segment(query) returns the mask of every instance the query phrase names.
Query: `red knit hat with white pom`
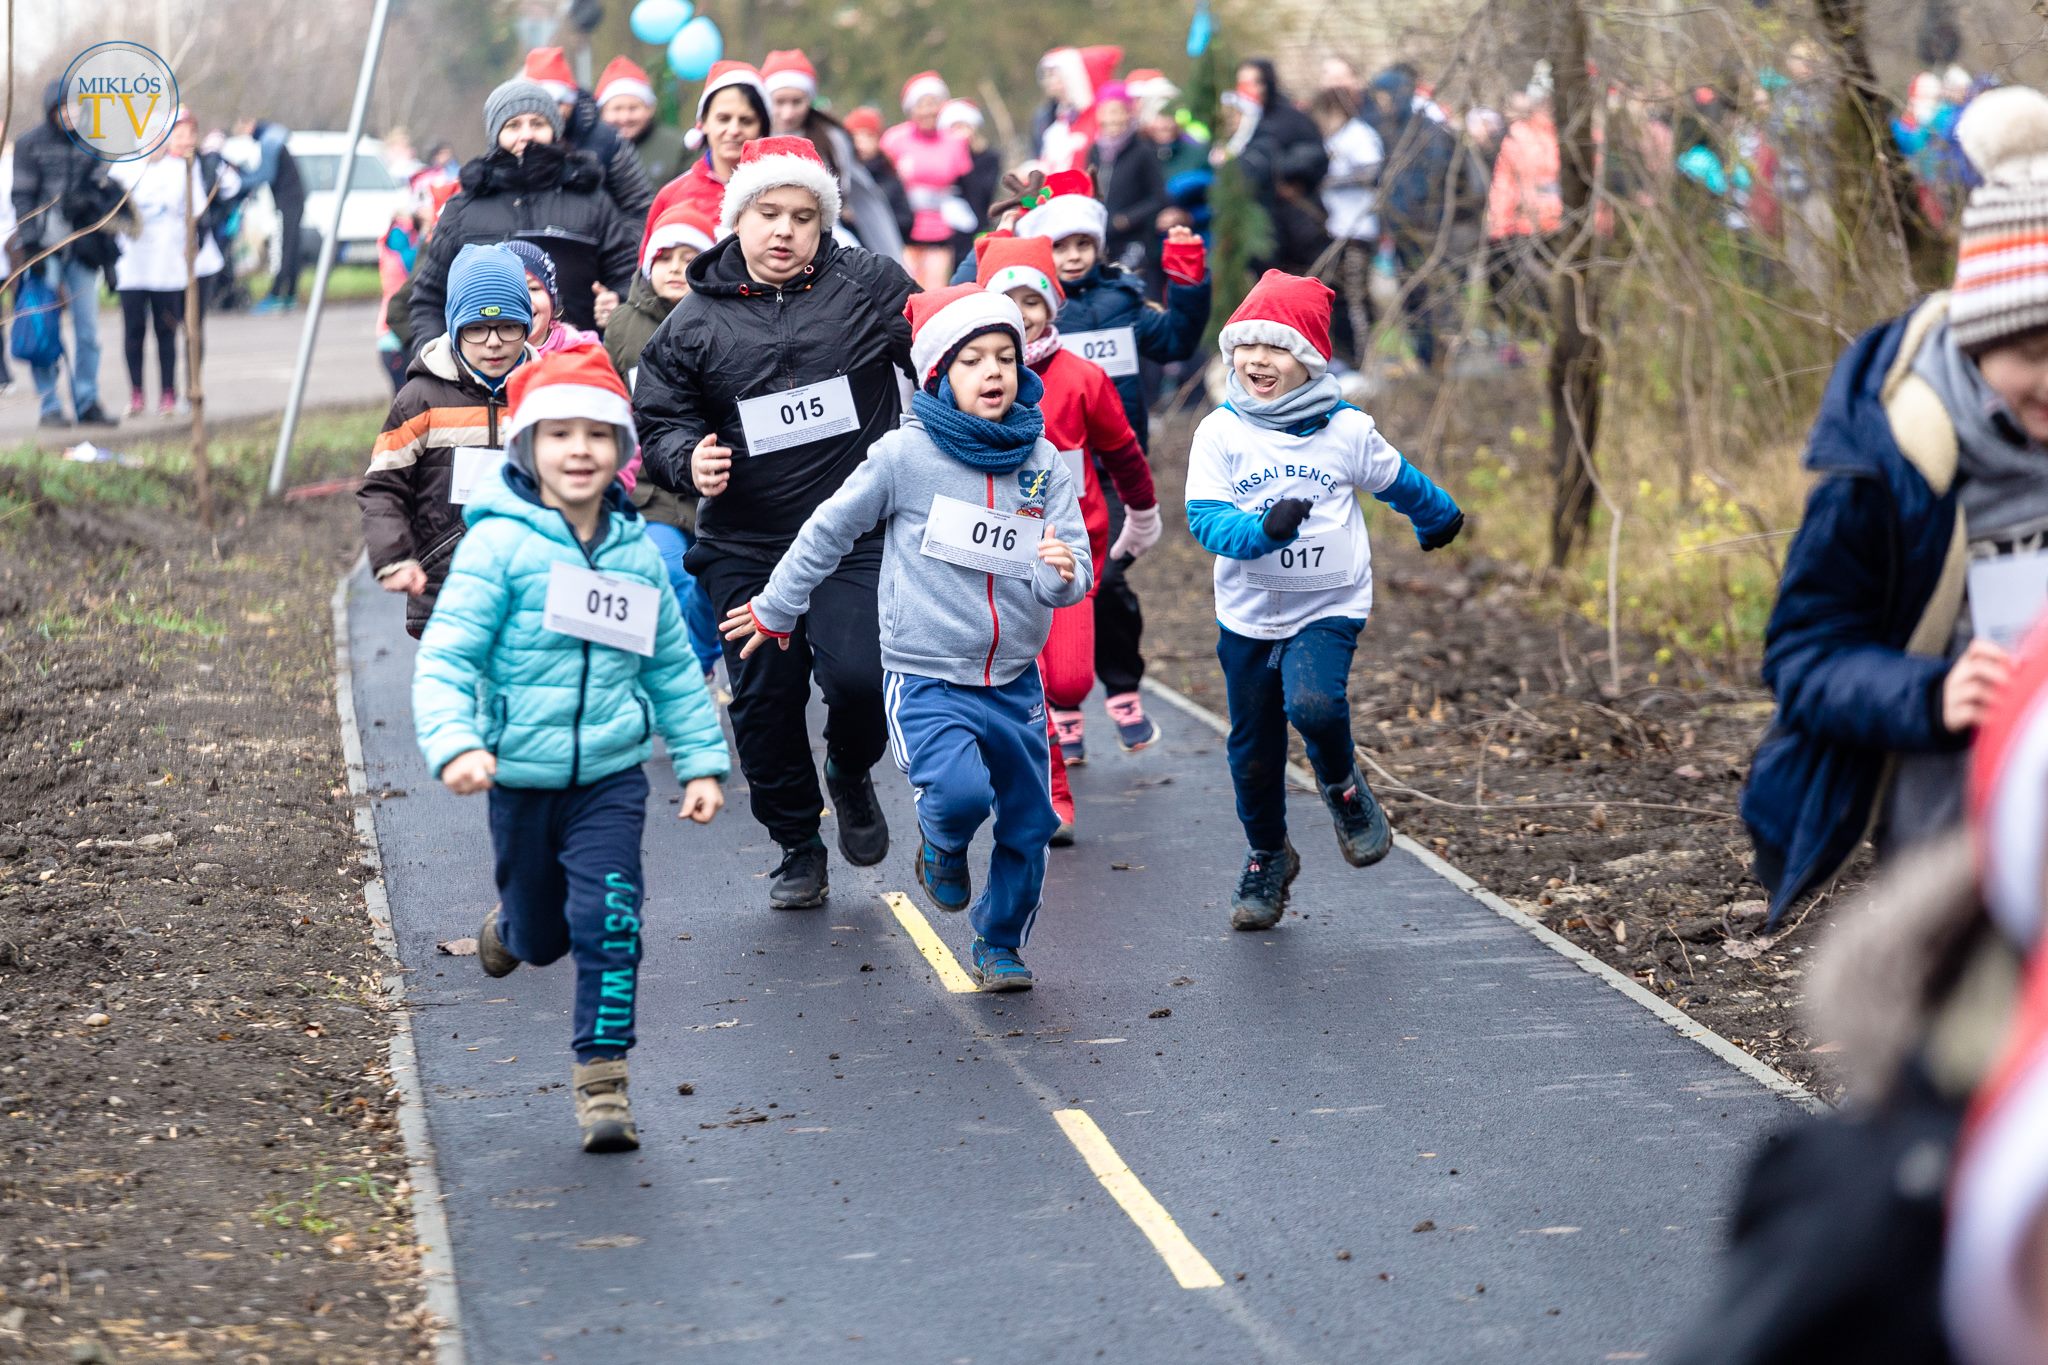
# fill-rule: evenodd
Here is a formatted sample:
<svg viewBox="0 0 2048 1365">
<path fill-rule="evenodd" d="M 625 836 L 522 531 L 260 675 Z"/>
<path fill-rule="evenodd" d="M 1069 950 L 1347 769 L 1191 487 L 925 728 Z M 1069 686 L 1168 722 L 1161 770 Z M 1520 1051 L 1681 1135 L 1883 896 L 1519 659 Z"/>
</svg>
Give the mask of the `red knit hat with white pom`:
<svg viewBox="0 0 2048 1365">
<path fill-rule="evenodd" d="M 716 240 L 717 228 L 696 206 L 686 203 L 677 203 L 665 210 L 649 224 L 644 234 L 639 256 L 640 270 L 643 275 L 650 274 L 655 258 L 663 251 L 680 246 L 689 247 L 699 252 L 709 250 Z"/>
<path fill-rule="evenodd" d="M 744 210 L 764 192 L 781 187 L 796 187 L 810 192 L 818 202 L 824 232 L 829 235 L 840 219 L 841 193 L 837 179 L 823 163 L 810 139 L 797 136 L 775 136 L 748 141 L 722 196 L 720 232 L 731 233 Z"/>
<path fill-rule="evenodd" d="M 927 383 L 958 347 L 975 334 L 999 327 L 1010 330 L 1021 349 L 1025 330 L 1020 310 L 1005 294 L 986 290 L 978 284 L 963 284 L 911 295 L 905 310 L 913 330 L 912 360 L 920 385 Z"/>
<path fill-rule="evenodd" d="M 596 103 L 601 108 L 613 98 L 624 97 L 638 98 L 650 106 L 657 104 L 657 97 L 648 74 L 636 63 L 623 55 L 613 58 L 602 71 L 595 92 Z"/>
<path fill-rule="evenodd" d="M 1002 294 L 1017 288 L 1028 288 L 1039 294 L 1055 316 L 1065 302 L 1064 290 L 1060 286 L 1049 240 L 1042 238 L 1023 238 L 1006 235 L 990 235 L 976 243 L 977 270 L 976 284 L 985 290 Z"/>
<path fill-rule="evenodd" d="M 581 418 L 603 422 L 623 430 L 618 456 L 622 466 L 637 445 L 630 395 L 601 345 L 587 341 L 525 363 L 516 368 L 506 386 L 511 410 L 503 432 L 510 460 L 531 474 L 531 439 L 518 439 L 542 421 Z"/>
<path fill-rule="evenodd" d="M 562 47 L 533 48 L 526 56 L 523 73 L 526 78 L 543 86 L 560 103 L 571 103 L 578 97 L 579 89 Z"/>
<path fill-rule="evenodd" d="M 944 79 L 935 71 L 928 70 L 914 75 L 905 82 L 901 94 L 901 105 L 905 113 L 910 113 L 921 100 L 928 97 L 934 97 L 943 103 L 951 97 L 950 90 Z"/>
<path fill-rule="evenodd" d="M 810 97 L 815 97 L 818 90 L 817 75 L 813 64 L 802 50 L 776 50 L 769 53 L 760 70 L 766 91 L 770 94 L 786 89 L 798 90 Z"/>
<path fill-rule="evenodd" d="M 1093 181 L 1084 170 L 1059 171 L 1047 177 L 1044 187 L 1050 196 L 1022 215 L 1016 223 L 1016 234 L 1021 237 L 1042 237 L 1054 242 L 1072 235 L 1090 235 L 1100 250 L 1105 242 L 1108 219 L 1106 206 L 1095 197 Z"/>
<path fill-rule="evenodd" d="M 1957 346 L 1973 353 L 2048 325 L 2048 253 L 2041 244 L 2048 231 L 2048 97 L 2020 85 L 1986 91 L 1968 104 L 1956 125 L 1955 137 L 1984 182 L 1971 191 L 1961 216 L 1958 266 L 1949 300 L 1948 323 Z"/>
<path fill-rule="evenodd" d="M 1289 351 L 1307 370 L 1312 379 L 1326 373 L 1332 356 L 1330 330 L 1334 292 L 1319 280 L 1292 275 L 1270 268 L 1251 290 L 1219 333 L 1218 344 L 1227 362 L 1236 346 L 1265 344 Z"/>
</svg>

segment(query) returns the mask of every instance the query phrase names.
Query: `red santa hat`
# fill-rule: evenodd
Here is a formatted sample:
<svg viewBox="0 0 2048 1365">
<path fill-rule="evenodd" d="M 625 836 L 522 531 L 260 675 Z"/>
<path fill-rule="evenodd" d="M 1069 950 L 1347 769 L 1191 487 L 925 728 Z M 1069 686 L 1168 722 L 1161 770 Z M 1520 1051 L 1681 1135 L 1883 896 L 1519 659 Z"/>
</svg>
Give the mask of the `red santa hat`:
<svg viewBox="0 0 2048 1365">
<path fill-rule="evenodd" d="M 1092 237 L 1100 250 L 1105 242 L 1108 219 L 1106 206 L 1094 196 L 1093 181 L 1085 171 L 1067 170 L 1047 176 L 1045 188 L 1050 195 L 1021 216 L 1015 226 L 1019 237 L 1042 237 L 1053 242 L 1072 235 L 1083 234 Z"/>
<path fill-rule="evenodd" d="M 1041 59 L 1040 70 L 1049 67 L 1058 72 L 1062 80 L 1062 103 L 1071 110 L 1084 111 L 1095 105 L 1097 89 L 1112 78 L 1124 52 L 1117 46 L 1091 46 L 1084 48 L 1064 47 L 1049 52 Z"/>
<path fill-rule="evenodd" d="M 802 50 L 776 50 L 769 53 L 761 69 L 765 89 L 770 95 L 784 89 L 800 90 L 808 97 L 815 98 L 818 91 L 817 75 L 813 64 Z"/>
<path fill-rule="evenodd" d="M 901 92 L 901 107 L 906 114 L 911 113 L 918 102 L 927 97 L 934 97 L 943 103 L 950 98 L 950 90 L 945 81 L 936 71 L 927 70 L 914 75 L 905 82 Z"/>
<path fill-rule="evenodd" d="M 1326 373 L 1332 354 L 1330 330 L 1334 292 L 1319 280 L 1292 275 L 1270 268 L 1251 290 L 1219 333 L 1218 344 L 1227 362 L 1236 346 L 1264 344 L 1287 350 L 1306 368 L 1312 379 Z"/>
<path fill-rule="evenodd" d="M 731 233 L 744 210 L 761 194 L 771 189 L 793 186 L 809 191 L 818 201 L 824 233 L 829 235 L 839 222 L 842 194 L 837 179 L 824 164 L 811 140 L 797 136 L 773 136 L 752 140 L 745 145 L 741 159 L 725 187 L 721 207 L 720 232 Z"/>
<path fill-rule="evenodd" d="M 701 253 L 711 248 L 717 237 L 717 226 L 695 205 L 680 201 L 665 210 L 647 225 L 640 248 L 639 267 L 643 276 L 650 273 L 655 257 L 663 251 L 680 246 L 687 246 Z"/>
<path fill-rule="evenodd" d="M 555 46 L 531 49 L 526 57 L 523 72 L 525 78 L 541 85 L 560 103 L 572 103 L 577 99 L 579 87 L 568 63 L 563 48 Z"/>
<path fill-rule="evenodd" d="M 996 328 L 1012 331 L 1017 345 L 1022 348 L 1025 329 L 1019 308 L 1005 294 L 987 291 L 978 284 L 963 284 L 911 295 L 905 310 L 913 330 L 912 359 L 920 386 L 927 382 L 971 336 Z"/>
<path fill-rule="evenodd" d="M 1064 292 L 1059 283 L 1050 241 L 1045 238 L 1024 238 L 1002 234 L 984 237 L 976 243 L 977 270 L 976 284 L 986 291 L 1007 295 L 1014 288 L 1028 288 L 1039 294 L 1056 316 L 1065 301 Z"/>
<path fill-rule="evenodd" d="M 530 451 L 530 443 L 516 439 L 542 421 L 581 418 L 608 423 L 625 431 L 618 455 L 623 466 L 637 443 L 629 392 L 600 344 L 585 341 L 527 362 L 515 368 L 506 388 L 511 411 L 504 432 L 510 458 L 531 473 L 530 454 L 522 461 L 521 453 Z"/>
<path fill-rule="evenodd" d="M 851 133 L 866 131 L 875 136 L 879 136 L 883 130 L 883 120 L 879 111 L 871 106 L 861 106 L 848 113 L 842 121 L 844 127 Z"/>
<path fill-rule="evenodd" d="M 622 55 L 611 60 L 602 71 L 595 92 L 596 103 L 601 108 L 613 98 L 622 97 L 638 98 L 650 106 L 658 103 L 654 88 L 645 70 L 628 58 Z"/>
<path fill-rule="evenodd" d="M 751 88 L 765 108 L 767 101 L 767 90 L 760 73 L 751 64 L 736 60 L 722 60 L 711 67 L 696 106 L 695 122 L 701 124 L 712 98 L 722 90 L 734 87 Z"/>
</svg>

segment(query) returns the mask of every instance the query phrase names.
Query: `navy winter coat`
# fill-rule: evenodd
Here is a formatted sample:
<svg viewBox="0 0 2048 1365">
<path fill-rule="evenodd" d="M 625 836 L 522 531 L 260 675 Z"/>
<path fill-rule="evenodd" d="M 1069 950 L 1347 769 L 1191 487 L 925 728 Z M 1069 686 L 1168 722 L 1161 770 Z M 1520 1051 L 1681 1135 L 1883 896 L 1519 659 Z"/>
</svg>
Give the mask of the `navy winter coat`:
<svg viewBox="0 0 2048 1365">
<path fill-rule="evenodd" d="M 1772 919 L 1839 870 L 1866 833 L 1883 792 L 1891 754 L 1961 748 L 1969 737 L 1949 735 L 1941 721 L 1941 696 L 1967 552 L 1954 485 L 1954 429 L 1929 386 L 1907 369 L 1920 341 L 1945 312 L 1944 297 L 1864 334 L 1836 364 L 1803 463 L 1819 476 L 1792 544 L 1766 637 L 1763 676 L 1778 702 L 1774 723 L 1758 747 L 1739 807 L 1755 848 L 1756 874 L 1770 894 Z"/>
</svg>

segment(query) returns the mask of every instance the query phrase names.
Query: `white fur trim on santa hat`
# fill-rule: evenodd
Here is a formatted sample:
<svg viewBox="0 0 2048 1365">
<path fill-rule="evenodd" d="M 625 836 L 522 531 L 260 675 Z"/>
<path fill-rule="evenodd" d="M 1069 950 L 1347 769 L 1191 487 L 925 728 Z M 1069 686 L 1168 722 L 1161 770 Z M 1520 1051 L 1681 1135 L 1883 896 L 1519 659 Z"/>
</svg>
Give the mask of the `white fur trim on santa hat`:
<svg viewBox="0 0 2048 1365">
<path fill-rule="evenodd" d="M 1327 371 L 1329 362 L 1303 334 L 1291 326 L 1268 319 L 1249 318 L 1229 323 L 1219 332 L 1218 343 L 1226 362 L 1231 359 L 1234 348 L 1246 345 L 1267 345 L 1286 350 L 1302 364 L 1313 380 Z"/>
<path fill-rule="evenodd" d="M 1061 295 L 1051 278 L 1042 271 L 1029 265 L 1016 264 L 1005 267 L 993 273 L 985 287 L 988 291 L 1006 295 L 1015 288 L 1028 288 L 1037 293 L 1049 308 L 1056 313 L 1059 309 Z"/>
<path fill-rule="evenodd" d="M 1010 328 L 1021 347 L 1025 330 L 1021 314 L 1015 303 L 1004 294 L 983 290 L 965 295 L 942 308 L 916 331 L 912 345 L 913 366 L 921 384 L 956 346 L 975 333 L 997 326 Z"/>
<path fill-rule="evenodd" d="M 780 90 L 789 89 L 798 90 L 815 99 L 818 91 L 817 81 L 814 76 L 799 69 L 790 68 L 767 74 L 764 78 L 764 86 L 767 93 L 771 95 Z"/>
<path fill-rule="evenodd" d="M 620 77 L 599 87 L 595 98 L 600 108 L 616 97 L 635 97 L 652 106 L 658 103 L 655 91 L 650 83 L 632 77 Z"/>
<path fill-rule="evenodd" d="M 1062 194 L 1054 197 L 1023 215 L 1016 224 L 1017 235 L 1025 238 L 1042 237 L 1055 242 L 1072 235 L 1083 234 L 1092 237 L 1100 250 L 1105 243 L 1108 218 L 1106 205 L 1091 196 L 1076 194 Z"/>
<path fill-rule="evenodd" d="M 644 275 L 650 272 L 656 257 L 664 251 L 679 246 L 689 247 L 701 253 L 710 249 L 714 243 L 712 238 L 687 223 L 668 223 L 656 227 L 649 234 L 643 250 L 639 271 Z"/>
<path fill-rule="evenodd" d="M 911 112 L 919 101 L 928 96 L 935 97 L 943 102 L 950 98 L 950 90 L 943 78 L 934 73 L 929 72 L 913 78 L 903 87 L 901 103 L 905 113 Z"/>
<path fill-rule="evenodd" d="M 543 421 L 580 418 L 604 422 L 624 429 L 628 438 L 620 456 L 623 464 L 637 441 L 630 399 L 612 390 L 591 385 L 541 382 L 527 391 L 515 409 L 503 431 L 504 440 L 508 441 Z"/>
<path fill-rule="evenodd" d="M 709 81 L 701 92 L 696 107 L 695 122 L 701 124 L 711 101 L 716 94 L 725 89 L 736 87 L 750 87 L 759 95 L 764 105 L 768 102 L 766 88 L 759 73 L 747 66 L 736 66 Z"/>
<path fill-rule="evenodd" d="M 771 189 L 792 186 L 809 191 L 818 200 L 824 232 L 830 233 L 838 226 L 842 207 L 839 182 L 821 162 L 794 155 L 777 155 L 740 163 L 726 184 L 721 205 L 720 234 L 731 233 L 744 210 L 761 194 Z"/>
</svg>

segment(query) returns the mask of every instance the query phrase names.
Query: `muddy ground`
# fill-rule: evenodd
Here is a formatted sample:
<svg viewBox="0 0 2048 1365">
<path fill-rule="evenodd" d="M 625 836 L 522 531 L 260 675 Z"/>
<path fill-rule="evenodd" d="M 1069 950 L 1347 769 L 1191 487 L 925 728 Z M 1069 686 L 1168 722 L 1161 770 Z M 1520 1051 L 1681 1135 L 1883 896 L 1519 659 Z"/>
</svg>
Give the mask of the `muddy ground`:
<svg viewBox="0 0 2048 1365">
<path fill-rule="evenodd" d="M 1620 689 L 1611 688 L 1606 631 L 1572 612 L 1529 571 L 1487 557 L 1485 525 L 1474 520 L 1452 550 L 1424 555 L 1396 513 L 1370 505 L 1376 605 L 1352 674 L 1354 734 L 1385 772 L 1365 771 L 1397 826 L 1500 895 L 1776 1068 L 1832 1099 L 1839 1095 L 1827 1040 L 1811 1037 L 1801 1013 L 1805 960 L 1831 907 L 1859 883 L 1854 874 L 1771 936 L 1763 936 L 1764 891 L 1748 874 L 1749 844 L 1734 811 L 1748 759 L 1771 714 L 1761 683 L 1690 660 L 1682 682 L 1650 683 L 1655 643 L 1622 637 Z M 1184 534 L 1170 534 L 1133 573 L 1146 613 L 1146 653 L 1156 676 L 1221 714 L 1225 709 L 1212 604 L 1206 589 L 1213 561 Z M 1154 467 L 1168 527 L 1181 527 L 1188 418 L 1154 427 Z M 1425 426 L 1426 403 L 1415 394 L 1373 406 L 1392 439 Z"/>
<path fill-rule="evenodd" d="M 217 544 L 191 524 L 176 491 L 165 507 L 83 508 L 41 502 L 34 472 L 0 470 L 11 512 L 0 529 L 0 1108 L 6 1159 L 0 1179 L 0 1361 L 397 1362 L 425 1358 L 404 1175 L 385 1049 L 390 1027 L 377 986 L 383 963 L 369 936 L 334 712 L 330 593 L 358 544 L 354 499 L 342 496 L 229 516 Z"/>
</svg>

